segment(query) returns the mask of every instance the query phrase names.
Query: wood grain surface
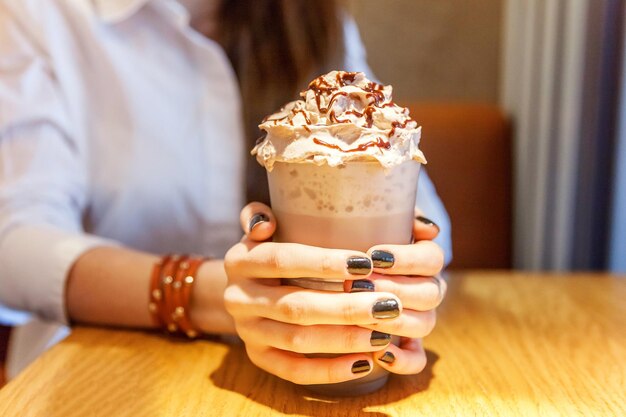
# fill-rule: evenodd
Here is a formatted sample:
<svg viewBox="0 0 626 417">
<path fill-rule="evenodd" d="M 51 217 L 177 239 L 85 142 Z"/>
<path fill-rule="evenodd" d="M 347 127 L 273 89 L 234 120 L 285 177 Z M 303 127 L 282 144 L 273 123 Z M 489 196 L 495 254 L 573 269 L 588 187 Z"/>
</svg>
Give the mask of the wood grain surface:
<svg viewBox="0 0 626 417">
<path fill-rule="evenodd" d="M 448 297 L 440 308 L 438 326 L 426 340 L 429 363 L 424 372 L 415 376 L 394 376 L 381 391 L 358 398 L 312 398 L 306 390 L 258 370 L 247 358 L 241 345 L 210 341 L 174 342 L 158 335 L 138 332 L 77 327 L 70 337 L 49 351 L 0 391 L 0 416 L 38 416 L 55 417 L 94 416 L 472 416 L 626 416 L 626 279 L 602 275 L 553 275 L 487 272 L 472 272 L 450 276 Z"/>
</svg>

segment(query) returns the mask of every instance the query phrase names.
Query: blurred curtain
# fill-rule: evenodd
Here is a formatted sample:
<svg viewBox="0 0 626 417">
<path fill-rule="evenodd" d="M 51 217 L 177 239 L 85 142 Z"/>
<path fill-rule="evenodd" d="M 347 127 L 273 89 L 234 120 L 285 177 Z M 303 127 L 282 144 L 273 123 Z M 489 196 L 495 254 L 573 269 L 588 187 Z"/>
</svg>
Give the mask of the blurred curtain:
<svg viewBox="0 0 626 417">
<path fill-rule="evenodd" d="M 626 273 L 626 31 L 623 30 L 621 50 L 622 55 L 621 68 L 621 82 L 619 108 L 617 136 L 618 140 L 615 156 L 615 176 L 613 188 L 615 191 L 613 200 L 611 230 L 611 242 L 609 264 L 610 269 L 616 272 Z M 622 13 L 622 28 L 626 28 L 626 14 Z"/>
<path fill-rule="evenodd" d="M 516 267 L 526 269 L 602 269 L 607 267 L 611 250 L 612 205 L 614 200 L 615 151 L 617 147 L 616 120 L 618 99 L 624 0 L 505 0 L 501 102 L 512 117 L 514 125 L 515 190 L 514 263 Z"/>
</svg>

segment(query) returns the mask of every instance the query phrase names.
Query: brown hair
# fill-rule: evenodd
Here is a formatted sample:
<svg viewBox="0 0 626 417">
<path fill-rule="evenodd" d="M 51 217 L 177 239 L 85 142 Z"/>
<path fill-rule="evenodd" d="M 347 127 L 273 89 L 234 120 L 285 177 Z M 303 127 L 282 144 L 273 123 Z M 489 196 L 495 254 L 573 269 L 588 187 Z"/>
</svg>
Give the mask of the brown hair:
<svg viewBox="0 0 626 417">
<path fill-rule="evenodd" d="M 288 102 L 297 98 L 297 93 L 306 87 L 306 81 L 332 69 L 340 69 L 344 52 L 340 10 L 336 0 L 257 0 L 253 2 L 242 0 L 223 0 L 218 16 L 219 26 L 216 38 L 225 50 L 233 66 L 238 78 L 242 96 L 244 125 L 248 152 L 261 134 L 257 126 L 264 116 L 272 113 Z M 247 200 L 269 202 L 265 170 L 246 152 Z"/>
</svg>

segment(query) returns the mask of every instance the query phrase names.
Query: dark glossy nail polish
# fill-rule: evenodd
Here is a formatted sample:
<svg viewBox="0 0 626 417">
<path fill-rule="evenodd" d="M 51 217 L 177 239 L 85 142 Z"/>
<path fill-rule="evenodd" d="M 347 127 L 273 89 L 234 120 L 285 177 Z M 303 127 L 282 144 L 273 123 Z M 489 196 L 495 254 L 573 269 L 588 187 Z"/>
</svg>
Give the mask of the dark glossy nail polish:
<svg viewBox="0 0 626 417">
<path fill-rule="evenodd" d="M 388 364 L 392 364 L 395 360 L 396 359 L 394 354 L 391 352 L 388 351 L 384 353 L 382 357 L 378 358 L 378 360 L 384 362 Z"/>
<path fill-rule="evenodd" d="M 389 252 L 381 250 L 375 250 L 371 252 L 371 257 L 373 264 L 373 266 L 377 268 L 389 268 L 394 265 L 395 259 L 393 254 Z"/>
<path fill-rule="evenodd" d="M 366 257 L 356 256 L 352 256 L 347 259 L 347 269 L 350 274 L 357 275 L 366 275 L 370 273 L 372 269 L 372 263 L 370 259 Z"/>
<path fill-rule="evenodd" d="M 375 303 L 372 309 L 372 314 L 374 318 L 381 319 L 390 319 L 398 317 L 400 313 L 398 302 L 394 299 L 382 299 Z"/>
<path fill-rule="evenodd" d="M 433 226 L 440 230 L 439 226 L 436 223 L 429 219 L 423 216 L 417 216 L 416 219 L 417 220 L 428 226 Z"/>
<path fill-rule="evenodd" d="M 391 335 L 386 333 L 376 331 L 372 331 L 371 337 L 370 338 L 370 342 L 372 346 L 384 346 L 389 344 L 391 340 Z"/>
<path fill-rule="evenodd" d="M 254 214 L 249 223 L 249 231 L 252 231 L 254 227 L 261 223 L 269 221 L 269 217 L 263 213 L 258 213 Z"/>
<path fill-rule="evenodd" d="M 369 361 L 365 360 L 360 360 L 355 362 L 354 363 L 351 369 L 354 374 L 366 372 L 368 372 L 371 368 Z"/>
<path fill-rule="evenodd" d="M 352 283 L 350 291 L 351 293 L 362 292 L 371 292 L 375 291 L 375 287 L 373 282 L 369 280 L 353 280 Z"/>
</svg>

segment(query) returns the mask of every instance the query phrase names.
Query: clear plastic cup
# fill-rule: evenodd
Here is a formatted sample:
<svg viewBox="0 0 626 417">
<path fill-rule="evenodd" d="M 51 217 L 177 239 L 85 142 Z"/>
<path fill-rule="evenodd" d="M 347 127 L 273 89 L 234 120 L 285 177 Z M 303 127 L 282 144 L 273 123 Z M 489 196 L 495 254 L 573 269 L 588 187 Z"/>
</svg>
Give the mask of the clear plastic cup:
<svg viewBox="0 0 626 417">
<path fill-rule="evenodd" d="M 352 249 L 364 252 L 376 244 L 407 244 L 411 242 L 418 174 L 421 164 L 415 161 L 408 161 L 387 170 L 376 162 L 350 162 L 337 167 L 319 166 L 309 162 L 299 163 L 276 163 L 268 176 L 272 209 L 277 219 L 278 227 L 274 236 L 274 241 L 299 243 L 327 248 Z M 388 378 L 388 372 L 374 362 L 371 373 L 360 379 L 339 383 L 306 386 L 313 392 L 324 395 L 339 396 L 354 396 L 372 392 L 384 386 Z M 343 282 L 303 278 L 284 280 L 286 284 L 312 289 L 343 292 Z"/>
</svg>

